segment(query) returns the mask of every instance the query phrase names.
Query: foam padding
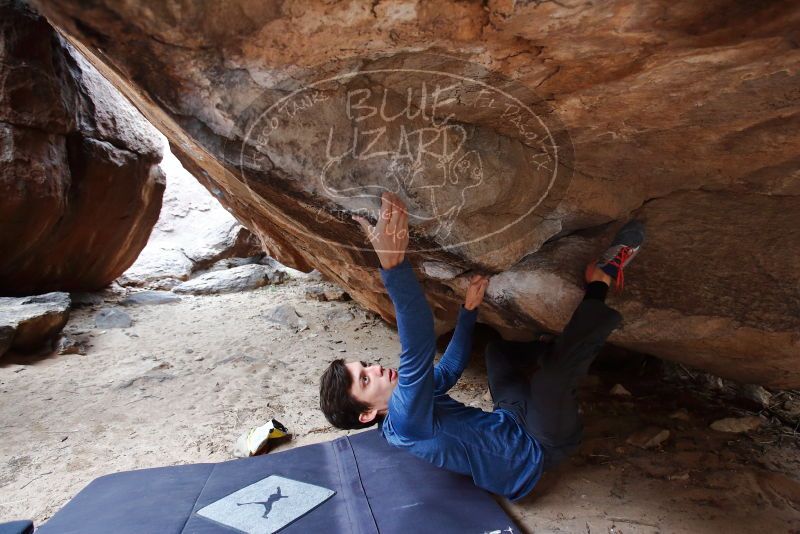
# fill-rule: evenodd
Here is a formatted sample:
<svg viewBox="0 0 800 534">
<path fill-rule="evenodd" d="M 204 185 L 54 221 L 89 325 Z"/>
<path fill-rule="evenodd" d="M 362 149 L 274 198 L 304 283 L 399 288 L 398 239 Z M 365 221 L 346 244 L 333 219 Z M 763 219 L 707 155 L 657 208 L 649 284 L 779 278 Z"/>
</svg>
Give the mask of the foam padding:
<svg viewBox="0 0 800 534">
<path fill-rule="evenodd" d="M 38 530 L 36 534 L 213 534 L 244 532 L 210 520 L 196 512 L 242 489 L 273 475 L 329 489 L 334 495 L 280 529 L 281 534 L 315 533 L 392 534 L 456 533 L 519 532 L 516 526 L 489 494 L 474 486 L 470 478 L 443 470 L 387 444 L 376 429 L 326 442 L 256 457 L 213 464 L 197 464 L 139 470 L 104 476 L 93 481 Z M 284 500 L 280 498 L 274 506 L 284 506 Z"/>
</svg>

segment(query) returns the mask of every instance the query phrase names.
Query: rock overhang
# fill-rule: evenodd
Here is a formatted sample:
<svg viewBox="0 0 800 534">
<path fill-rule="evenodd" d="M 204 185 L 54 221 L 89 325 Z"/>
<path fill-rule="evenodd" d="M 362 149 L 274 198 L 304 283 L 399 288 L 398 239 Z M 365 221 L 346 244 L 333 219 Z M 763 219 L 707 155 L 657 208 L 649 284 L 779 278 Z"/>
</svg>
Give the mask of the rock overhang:
<svg viewBox="0 0 800 534">
<path fill-rule="evenodd" d="M 739 380 L 784 387 L 800 385 L 798 330 L 798 211 L 792 209 L 798 194 L 798 116 L 796 31 L 800 10 L 790 2 L 721 10 L 718 4 L 660 6 L 655 2 L 618 3 L 608 7 L 569 3 L 442 3 L 435 6 L 404 2 L 353 3 L 348 9 L 315 2 L 299 5 L 265 3 L 257 10 L 248 2 L 235 2 L 225 16 L 199 4 L 178 12 L 152 2 L 147 8 L 97 1 L 90 10 L 78 2 L 39 1 L 35 3 L 91 57 L 167 136 L 188 169 L 261 238 L 268 251 L 291 266 L 319 269 L 346 288 L 357 301 L 391 319 L 392 310 L 374 271 L 375 262 L 356 226 L 347 217 L 351 212 L 376 207 L 375 196 L 395 174 L 408 201 L 421 211 L 414 233 L 415 261 L 445 263 L 461 273 L 477 267 L 499 273 L 481 319 L 503 330 L 560 329 L 580 289 L 580 270 L 620 221 L 639 216 L 651 225 L 651 240 L 631 270 L 627 296 L 617 302 L 627 319 L 612 342 L 705 368 Z M 433 207 L 413 195 L 415 151 L 404 159 L 402 129 L 385 138 L 389 154 L 363 162 L 352 149 L 356 121 L 375 131 L 387 79 L 395 83 L 395 114 L 403 109 L 403 88 L 422 86 L 409 70 L 434 70 L 426 57 L 439 54 L 471 65 L 460 73 L 482 71 L 532 92 L 544 118 L 570 139 L 573 155 L 560 166 L 569 178 L 541 213 L 505 242 L 489 241 L 489 249 L 450 247 L 441 224 L 422 223 Z M 243 127 L 259 111 L 310 83 L 377 66 L 398 70 L 380 80 L 363 76 L 348 88 L 364 99 L 348 117 L 346 94 L 343 107 L 308 106 L 304 123 L 284 130 L 279 143 L 251 151 L 264 160 L 242 164 Z M 476 106 L 452 125 L 475 126 L 479 160 L 467 148 L 443 168 L 466 183 L 478 166 L 500 178 L 525 159 L 511 148 L 523 145 L 524 135 L 501 113 Z M 497 209 L 527 202 L 538 190 L 510 177 L 465 202 L 447 234 L 462 241 L 520 211 Z M 424 283 L 437 317 L 447 324 L 459 303 L 458 283 L 430 278 Z M 338 198 L 344 189 L 370 185 L 368 199 Z M 337 169 L 321 186 L 329 139 Z M 348 134 L 328 138 L 330 125 L 349 125 Z M 251 13 L 246 23 L 229 20 L 234 13 Z M 455 193 L 444 212 L 461 202 Z M 217 16 L 219 28 L 206 27 Z"/>
</svg>

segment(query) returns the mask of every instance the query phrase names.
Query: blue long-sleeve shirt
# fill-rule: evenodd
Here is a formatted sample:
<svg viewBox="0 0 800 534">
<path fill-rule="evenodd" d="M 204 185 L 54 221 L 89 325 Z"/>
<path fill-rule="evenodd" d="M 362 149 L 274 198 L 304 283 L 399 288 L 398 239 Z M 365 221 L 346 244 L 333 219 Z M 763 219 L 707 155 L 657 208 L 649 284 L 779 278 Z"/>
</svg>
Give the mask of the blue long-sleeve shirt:
<svg viewBox="0 0 800 534">
<path fill-rule="evenodd" d="M 516 501 L 531 491 L 541 476 L 543 464 L 542 448 L 520 425 L 511 413 L 501 409 L 490 412 L 468 406 L 451 398 L 447 392 L 457 381 L 466 366 L 471 348 L 471 337 L 478 311 L 461 308 L 455 332 L 440 362 L 434 367 L 435 339 L 432 313 L 408 260 L 396 267 L 381 272 L 382 279 L 394 304 L 402 350 L 398 372 L 398 383 L 391 395 L 382 431 L 388 442 L 438 466 L 452 471 L 471 476 L 477 486 Z"/>
</svg>

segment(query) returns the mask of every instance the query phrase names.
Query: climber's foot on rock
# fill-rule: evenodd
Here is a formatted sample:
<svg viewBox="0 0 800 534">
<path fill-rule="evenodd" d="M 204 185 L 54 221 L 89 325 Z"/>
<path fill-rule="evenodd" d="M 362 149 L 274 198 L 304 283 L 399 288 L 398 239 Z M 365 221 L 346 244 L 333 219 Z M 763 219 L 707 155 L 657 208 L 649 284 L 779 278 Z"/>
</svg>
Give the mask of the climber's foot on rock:
<svg viewBox="0 0 800 534">
<path fill-rule="evenodd" d="M 638 253 L 645 239 L 645 227 L 641 221 L 633 220 L 624 225 L 617 233 L 608 249 L 603 254 L 600 259 L 595 262 L 590 263 L 586 270 L 585 277 L 587 284 L 596 281 L 601 281 L 610 286 L 613 280 L 618 291 L 622 290 L 624 283 L 624 269 Z"/>
</svg>

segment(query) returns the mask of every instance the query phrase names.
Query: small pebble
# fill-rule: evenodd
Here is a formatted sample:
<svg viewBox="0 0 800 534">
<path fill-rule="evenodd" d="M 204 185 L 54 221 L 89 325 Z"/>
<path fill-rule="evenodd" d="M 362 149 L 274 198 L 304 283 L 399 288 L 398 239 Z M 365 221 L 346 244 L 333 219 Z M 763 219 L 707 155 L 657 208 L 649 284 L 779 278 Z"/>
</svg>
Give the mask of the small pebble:
<svg viewBox="0 0 800 534">
<path fill-rule="evenodd" d="M 631 394 L 625 387 L 620 384 L 616 384 L 616 385 L 612 387 L 609 393 L 612 395 L 617 396 L 631 396 Z"/>
<path fill-rule="evenodd" d="M 686 409 L 682 408 L 678 410 L 669 415 L 670 418 L 685 421 L 689 421 L 690 417 Z"/>
<path fill-rule="evenodd" d="M 763 421 L 759 416 L 746 416 L 744 417 L 738 417 L 726 418 L 715 421 L 710 426 L 711 429 L 721 432 L 736 433 L 744 433 L 758 429 L 762 425 Z"/>
<path fill-rule="evenodd" d="M 650 426 L 636 432 L 627 438 L 626 443 L 644 449 L 654 448 L 659 446 L 670 437 L 670 432 L 668 430 Z"/>
<path fill-rule="evenodd" d="M 794 399 L 790 399 L 785 401 L 783 405 L 783 409 L 790 413 L 792 415 L 800 415 L 800 400 Z"/>
</svg>

